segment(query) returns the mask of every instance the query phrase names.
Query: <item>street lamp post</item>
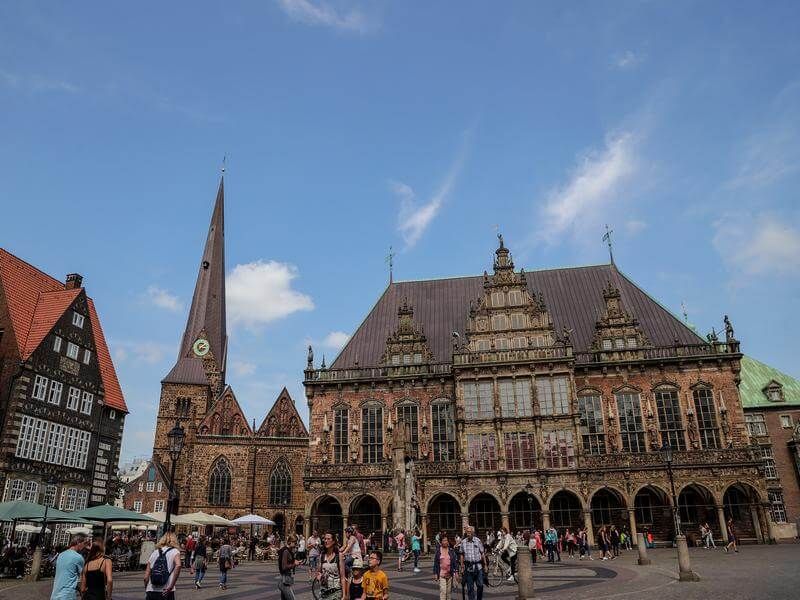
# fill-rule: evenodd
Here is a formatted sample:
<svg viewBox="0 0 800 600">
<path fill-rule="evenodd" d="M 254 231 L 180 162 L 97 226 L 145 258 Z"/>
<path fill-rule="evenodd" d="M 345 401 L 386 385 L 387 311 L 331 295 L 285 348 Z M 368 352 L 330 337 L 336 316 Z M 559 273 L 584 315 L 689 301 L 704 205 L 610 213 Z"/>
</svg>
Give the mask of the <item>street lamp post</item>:
<svg viewBox="0 0 800 600">
<path fill-rule="evenodd" d="M 667 441 L 660 449 L 661 456 L 666 465 L 670 484 L 672 499 L 674 524 L 675 528 L 675 544 L 677 548 L 677 553 L 679 573 L 679 581 L 686 582 L 699 580 L 699 576 L 691 569 L 690 559 L 686 537 L 681 533 L 680 524 L 680 518 L 675 491 L 674 480 L 672 469 L 672 463 L 674 459 L 672 448 Z"/>
<path fill-rule="evenodd" d="M 669 443 L 665 443 L 660 449 L 661 457 L 666 465 L 671 491 L 673 519 L 676 538 L 681 535 L 680 519 L 674 482 L 674 478 L 672 468 L 672 463 L 674 459 L 673 451 Z"/>
<path fill-rule="evenodd" d="M 175 495 L 174 490 L 174 485 L 176 465 L 182 451 L 185 439 L 185 431 L 178 420 L 173 428 L 167 433 L 168 443 L 168 449 L 171 461 L 170 480 L 168 486 L 168 497 L 164 527 L 164 532 L 169 533 L 171 526 L 171 516 L 173 509 L 173 504 Z"/>
</svg>

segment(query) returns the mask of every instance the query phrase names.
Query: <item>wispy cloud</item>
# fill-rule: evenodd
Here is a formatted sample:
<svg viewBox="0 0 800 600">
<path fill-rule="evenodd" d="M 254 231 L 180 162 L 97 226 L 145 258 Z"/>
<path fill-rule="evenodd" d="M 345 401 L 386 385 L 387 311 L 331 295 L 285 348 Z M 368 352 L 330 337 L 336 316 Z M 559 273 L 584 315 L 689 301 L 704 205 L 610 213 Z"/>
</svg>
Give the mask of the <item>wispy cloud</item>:
<svg viewBox="0 0 800 600">
<path fill-rule="evenodd" d="M 590 151 L 581 157 L 566 183 L 551 190 L 540 210 L 541 224 L 537 234 L 540 239 L 552 243 L 565 234 L 576 234 L 588 227 L 597 226 L 610 205 L 622 197 L 625 187 L 635 176 L 639 167 L 635 156 L 636 138 L 630 131 L 608 136 L 602 151 Z"/>
<path fill-rule="evenodd" d="M 145 296 L 147 302 L 157 307 L 165 309 L 174 312 L 180 312 L 183 308 L 183 304 L 178 297 L 172 294 L 168 291 L 155 285 L 151 285 L 146 289 Z"/>
<path fill-rule="evenodd" d="M 55 77 L 47 77 L 35 74 L 20 74 L 0 69 L 0 83 L 4 87 L 21 91 L 38 93 L 53 92 L 59 92 L 73 94 L 81 92 L 81 88 L 76 84 L 67 80 Z"/>
<path fill-rule="evenodd" d="M 800 171 L 800 82 L 794 82 L 784 88 L 771 105 L 769 114 L 763 122 L 758 124 L 755 132 L 746 139 L 737 150 L 735 173 L 728 182 L 727 187 L 731 189 L 750 188 L 761 188 L 777 182 L 789 175 Z"/>
<path fill-rule="evenodd" d="M 227 316 L 233 326 L 239 325 L 251 330 L 257 330 L 267 323 L 278 320 L 298 311 L 305 311 L 314 309 L 314 304 L 310 296 L 292 289 L 292 281 L 298 277 L 297 268 L 290 264 L 273 261 L 258 260 L 250 263 L 236 265 L 226 278 Z"/>
<path fill-rule="evenodd" d="M 345 332 L 339 331 L 332 331 L 326 336 L 322 342 L 323 346 L 339 351 L 349 340 L 351 336 Z"/>
<path fill-rule="evenodd" d="M 623 70 L 633 69 L 642 63 L 645 58 L 643 54 L 633 52 L 632 50 L 626 50 L 625 52 L 615 55 L 612 60 L 613 67 Z"/>
<path fill-rule="evenodd" d="M 404 240 L 406 249 L 412 248 L 418 241 L 439 213 L 443 204 L 454 189 L 468 154 L 472 138 L 472 131 L 468 130 L 463 135 L 460 147 L 453 162 L 439 187 L 431 198 L 426 202 L 418 202 L 416 193 L 410 185 L 399 181 L 390 181 L 390 189 L 400 201 L 400 205 L 397 228 Z"/>
<path fill-rule="evenodd" d="M 754 214 L 742 213 L 724 215 L 714 223 L 715 233 L 713 239 L 713 245 L 729 268 L 736 274 L 750 277 L 764 275 L 800 275 L 800 229 L 789 221 L 774 214 Z"/>
<path fill-rule="evenodd" d="M 361 33 L 367 33 L 374 30 L 378 27 L 378 23 L 368 17 L 357 7 L 341 8 L 336 8 L 330 3 L 323 0 L 277 0 L 278 4 L 287 15 L 293 21 L 309 25 L 330 27 L 337 30 Z"/>
<path fill-rule="evenodd" d="M 242 361 L 234 360 L 231 365 L 234 373 L 239 376 L 245 376 L 252 375 L 256 370 L 256 364 L 246 361 Z"/>
<path fill-rule="evenodd" d="M 177 351 L 177 347 L 158 342 L 146 340 L 113 340 L 111 344 L 112 355 L 115 362 L 122 363 L 129 362 L 146 364 L 151 365 L 159 363 L 169 355 Z"/>
<path fill-rule="evenodd" d="M 647 228 L 647 224 L 645 221 L 638 219 L 629 219 L 624 223 L 625 231 L 631 236 L 639 234 Z"/>
</svg>

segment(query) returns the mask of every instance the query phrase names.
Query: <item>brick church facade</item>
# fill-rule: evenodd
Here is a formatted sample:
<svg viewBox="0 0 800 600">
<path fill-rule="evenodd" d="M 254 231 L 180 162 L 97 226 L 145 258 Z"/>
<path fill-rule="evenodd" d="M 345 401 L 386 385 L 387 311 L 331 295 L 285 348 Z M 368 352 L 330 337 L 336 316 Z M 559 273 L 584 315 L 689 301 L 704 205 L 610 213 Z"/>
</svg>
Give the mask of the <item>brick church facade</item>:
<svg viewBox="0 0 800 600">
<path fill-rule="evenodd" d="M 161 471 L 169 473 L 170 459 L 167 449 L 167 433 L 178 422 L 186 432 L 185 447 L 176 466 L 175 504 L 173 512 L 184 513 L 202 511 L 233 518 L 253 512 L 273 519 L 281 531 L 302 530 L 305 500 L 302 483 L 308 445 L 308 433 L 287 390 L 281 392 L 260 424 L 249 423 L 240 406 L 233 389 L 226 381 L 227 338 L 225 306 L 224 213 L 224 182 L 221 180 L 198 273 L 190 311 L 175 365 L 162 381 L 152 460 Z"/>
<path fill-rule="evenodd" d="M 727 316 L 725 340 L 700 338 L 620 272 L 615 264 L 528 272 L 516 269 L 501 237 L 491 272 L 475 277 L 391 283 L 332 365 L 316 365 L 310 355 L 304 381 L 310 413 L 309 465 L 305 473 L 305 520 L 314 527 L 340 529 L 344 522 L 358 522 L 368 532 L 400 525 L 418 525 L 429 540 L 438 529 L 455 530 L 470 522 L 482 533 L 506 525 L 515 530 L 530 526 L 587 527 L 590 532 L 609 523 L 633 531 L 652 530 L 656 539 L 669 540 L 674 534 L 670 485 L 659 448 L 668 443 L 674 450 L 675 491 L 683 530 L 692 535 L 705 520 L 724 540 L 727 518 L 732 516 L 739 537 L 760 541 L 776 538 L 760 453 L 749 443 L 739 391 L 742 354 Z M 398 515 L 398 481 L 410 490 L 404 512 Z"/>
</svg>

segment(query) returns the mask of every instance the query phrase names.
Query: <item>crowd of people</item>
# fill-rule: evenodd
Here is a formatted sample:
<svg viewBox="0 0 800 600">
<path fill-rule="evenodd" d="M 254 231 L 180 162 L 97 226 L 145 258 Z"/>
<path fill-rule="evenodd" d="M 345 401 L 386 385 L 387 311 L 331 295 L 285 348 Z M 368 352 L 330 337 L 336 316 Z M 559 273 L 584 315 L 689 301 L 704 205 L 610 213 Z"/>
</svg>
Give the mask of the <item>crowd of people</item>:
<svg viewBox="0 0 800 600">
<path fill-rule="evenodd" d="M 45 559 L 56 567 L 51 600 L 75 600 L 76 590 L 84 600 L 111 600 L 114 570 L 141 567 L 147 600 L 174 600 L 175 586 L 182 570 L 189 570 L 195 589 L 202 589 L 209 565 L 214 565 L 220 590 L 227 589 L 231 571 L 242 560 L 276 560 L 278 569 L 281 600 L 295 600 L 294 589 L 296 573 L 305 573 L 318 589 L 321 600 L 389 600 L 389 578 L 382 568 L 385 553 L 396 552 L 396 570 L 403 571 L 408 561 L 413 561 L 413 573 L 420 573 L 420 557 L 423 552 L 423 537 L 418 530 L 363 534 L 356 523 L 346 527 L 341 542 L 336 532 L 312 532 L 308 538 L 292 533 L 284 539 L 271 531 L 261 536 L 223 530 L 215 535 L 165 533 L 158 541 L 146 533 L 119 533 L 105 540 L 78 534 L 71 537 L 69 547 L 51 551 Z M 501 569 L 501 576 L 512 582 L 516 580 L 519 548 L 528 547 L 532 561 L 558 562 L 564 559 L 594 560 L 593 548 L 602 560 L 614 560 L 624 551 L 633 548 L 629 531 L 610 525 L 597 528 L 592 540 L 586 528 L 555 528 L 520 530 L 513 534 L 506 526 L 497 531 L 487 530 L 481 538 L 472 526 L 466 527 L 462 534 L 438 531 L 427 549 L 433 557 L 432 573 L 442 600 L 449 599 L 455 583 L 461 584 L 468 600 L 481 600 L 490 569 Z M 703 522 L 699 531 L 703 547 L 716 548 L 711 527 Z M 733 521 L 728 520 L 729 543 L 724 549 L 738 551 Z M 644 540 L 650 545 L 653 535 L 645 529 Z M 15 552 L 14 546 L 6 546 L 4 555 Z"/>
</svg>

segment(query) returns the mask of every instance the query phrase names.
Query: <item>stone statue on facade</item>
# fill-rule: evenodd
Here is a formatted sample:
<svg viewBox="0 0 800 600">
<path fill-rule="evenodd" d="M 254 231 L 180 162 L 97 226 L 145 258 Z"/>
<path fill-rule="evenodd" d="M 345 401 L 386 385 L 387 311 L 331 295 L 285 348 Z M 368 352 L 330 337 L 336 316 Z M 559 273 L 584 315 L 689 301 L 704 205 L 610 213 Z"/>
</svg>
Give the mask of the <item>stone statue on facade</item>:
<svg viewBox="0 0 800 600">
<path fill-rule="evenodd" d="M 307 359 L 307 369 L 309 370 L 313 369 L 314 353 L 311 345 L 308 346 Z"/>
<path fill-rule="evenodd" d="M 735 341 L 734 334 L 734 330 L 732 325 L 729 319 L 728 315 L 724 315 L 724 319 L 726 342 Z"/>
</svg>

